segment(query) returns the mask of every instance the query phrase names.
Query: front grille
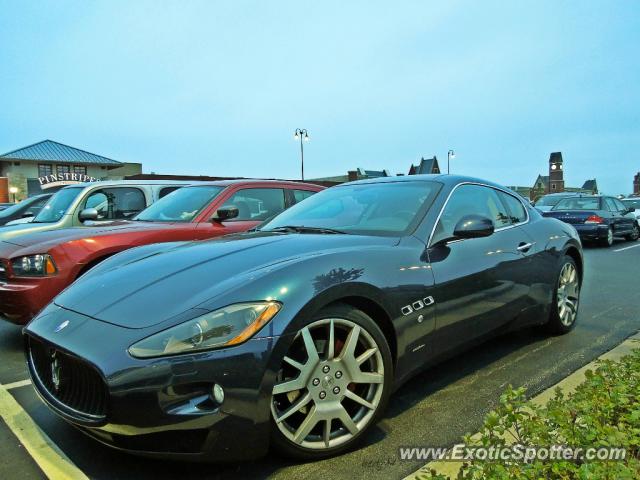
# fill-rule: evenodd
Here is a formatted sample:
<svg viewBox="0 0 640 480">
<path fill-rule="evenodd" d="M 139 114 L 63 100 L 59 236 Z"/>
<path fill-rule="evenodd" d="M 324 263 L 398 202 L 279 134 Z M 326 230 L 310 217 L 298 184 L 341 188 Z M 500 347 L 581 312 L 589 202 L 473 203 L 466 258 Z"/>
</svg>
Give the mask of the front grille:
<svg viewBox="0 0 640 480">
<path fill-rule="evenodd" d="M 34 384 L 48 400 L 61 410 L 72 416 L 87 416 L 94 420 L 106 417 L 108 395 L 106 386 L 101 377 L 95 369 L 80 359 L 62 352 L 32 337 L 29 337 L 29 364 L 35 373 Z"/>
</svg>

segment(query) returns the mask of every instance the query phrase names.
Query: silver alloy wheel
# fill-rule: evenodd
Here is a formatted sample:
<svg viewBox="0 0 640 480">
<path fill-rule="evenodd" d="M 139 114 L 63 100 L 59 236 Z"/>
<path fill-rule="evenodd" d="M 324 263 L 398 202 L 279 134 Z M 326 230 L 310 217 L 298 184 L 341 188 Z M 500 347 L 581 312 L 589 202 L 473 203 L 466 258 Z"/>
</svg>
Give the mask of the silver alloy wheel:
<svg viewBox="0 0 640 480">
<path fill-rule="evenodd" d="M 610 227 L 608 230 L 607 237 L 607 243 L 610 247 L 612 245 L 614 240 L 613 235 L 613 231 Z"/>
<path fill-rule="evenodd" d="M 368 425 L 378 408 L 384 389 L 384 363 L 379 348 L 372 336 L 361 326 L 349 320 L 337 318 L 316 321 L 302 329 L 297 335 L 285 357 L 273 390 L 271 406 L 273 418 L 278 428 L 287 439 L 301 447 L 317 450 L 325 450 L 342 445 L 352 439 Z"/>
<path fill-rule="evenodd" d="M 579 280 L 576 268 L 572 263 L 565 263 L 560 272 L 559 283 L 557 291 L 557 301 L 558 315 L 562 324 L 568 327 L 575 321 L 577 314 L 579 299 Z"/>
</svg>

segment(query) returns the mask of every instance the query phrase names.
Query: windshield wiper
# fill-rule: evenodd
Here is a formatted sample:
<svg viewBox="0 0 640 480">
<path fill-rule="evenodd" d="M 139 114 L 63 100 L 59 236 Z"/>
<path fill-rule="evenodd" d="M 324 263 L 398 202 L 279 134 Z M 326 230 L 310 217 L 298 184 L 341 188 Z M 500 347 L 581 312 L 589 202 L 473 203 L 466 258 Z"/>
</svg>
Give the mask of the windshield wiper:
<svg viewBox="0 0 640 480">
<path fill-rule="evenodd" d="M 267 230 L 260 230 L 258 231 L 275 232 L 307 233 L 330 234 L 346 234 L 346 232 L 335 229 L 323 227 L 297 226 L 282 226 Z"/>
</svg>

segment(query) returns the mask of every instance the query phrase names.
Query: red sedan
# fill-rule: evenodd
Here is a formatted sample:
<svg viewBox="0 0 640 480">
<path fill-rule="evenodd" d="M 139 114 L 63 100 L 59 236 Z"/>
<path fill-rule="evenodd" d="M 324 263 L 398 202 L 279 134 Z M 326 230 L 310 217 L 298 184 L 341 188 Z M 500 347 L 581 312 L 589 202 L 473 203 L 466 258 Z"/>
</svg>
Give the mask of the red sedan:
<svg viewBox="0 0 640 480">
<path fill-rule="evenodd" d="M 136 246 L 164 242 L 202 240 L 247 230 L 324 188 L 317 185 L 278 181 L 255 181 L 241 180 L 203 183 L 179 189 L 149 207 L 132 220 L 94 227 L 72 228 L 22 236 L 11 243 L 0 241 L 0 314 L 11 322 L 25 324 L 65 288 L 86 271 L 111 255 Z"/>
</svg>

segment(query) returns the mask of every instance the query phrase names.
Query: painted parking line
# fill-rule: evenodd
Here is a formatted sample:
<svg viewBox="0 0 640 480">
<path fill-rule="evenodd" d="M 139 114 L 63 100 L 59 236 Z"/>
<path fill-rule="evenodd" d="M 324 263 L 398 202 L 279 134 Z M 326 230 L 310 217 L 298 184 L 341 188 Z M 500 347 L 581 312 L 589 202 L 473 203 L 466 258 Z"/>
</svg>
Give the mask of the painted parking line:
<svg viewBox="0 0 640 480">
<path fill-rule="evenodd" d="M 62 479 L 87 480 L 89 479 L 36 424 L 10 393 L 7 387 L 15 388 L 29 384 L 22 381 L 7 385 L 0 384 L 0 415 L 8 427 L 24 447 L 47 477 L 54 480 Z"/>
<path fill-rule="evenodd" d="M 9 390 L 22 387 L 29 385 L 31 385 L 31 380 L 27 379 L 25 380 L 17 381 L 15 382 L 3 385 L 2 386 L 5 390 Z"/>
<path fill-rule="evenodd" d="M 638 247 L 640 247 L 640 243 L 637 243 L 637 244 L 630 246 L 618 249 L 612 250 L 615 252 L 619 252 L 627 250 Z"/>
</svg>

